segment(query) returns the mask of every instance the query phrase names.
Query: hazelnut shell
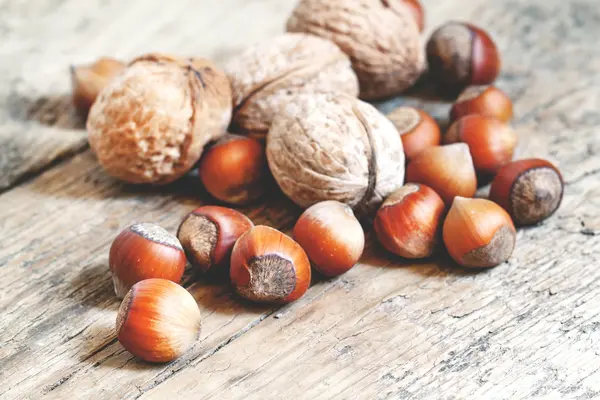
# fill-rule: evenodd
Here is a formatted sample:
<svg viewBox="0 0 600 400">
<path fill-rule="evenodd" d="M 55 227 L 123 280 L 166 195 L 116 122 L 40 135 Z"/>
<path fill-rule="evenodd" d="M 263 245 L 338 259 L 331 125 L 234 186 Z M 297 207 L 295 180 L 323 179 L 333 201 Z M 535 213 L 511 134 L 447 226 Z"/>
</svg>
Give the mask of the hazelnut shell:
<svg viewBox="0 0 600 400">
<path fill-rule="evenodd" d="M 465 267 L 476 268 L 486 268 L 495 266 L 508 260 L 514 249 L 516 238 L 516 232 L 512 220 L 505 210 L 493 202 L 485 199 L 471 199 L 456 197 L 444 222 L 443 229 L 443 238 L 447 249 L 452 258 L 459 264 Z"/>
<path fill-rule="evenodd" d="M 148 279 L 135 284 L 124 298 L 119 309 L 116 321 L 116 327 L 117 338 L 124 348 L 134 355 L 146 361 L 158 363 L 169 362 L 183 355 L 197 340 L 200 332 L 201 324 L 201 317 L 199 308 L 193 296 L 186 290 L 180 286 L 170 281 L 162 279 Z"/>
<path fill-rule="evenodd" d="M 348 205 L 334 201 L 325 201 L 316 204 L 305 210 L 296 223 L 293 232 L 294 238 L 305 250 L 314 267 L 325 276 L 337 276 L 350 270 L 359 260 L 363 252 L 365 243 L 365 235 L 361 225 Z"/>
</svg>

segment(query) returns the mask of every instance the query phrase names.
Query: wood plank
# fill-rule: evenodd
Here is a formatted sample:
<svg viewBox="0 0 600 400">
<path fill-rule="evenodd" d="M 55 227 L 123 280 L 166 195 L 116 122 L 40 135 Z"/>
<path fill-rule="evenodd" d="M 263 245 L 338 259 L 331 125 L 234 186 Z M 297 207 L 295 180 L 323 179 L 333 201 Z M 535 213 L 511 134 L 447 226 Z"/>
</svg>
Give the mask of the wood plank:
<svg viewBox="0 0 600 400">
<path fill-rule="evenodd" d="M 73 0 L 40 0 L 25 6 L 11 0 L 1 0 L 0 5 L 2 39 L 0 43 L 0 58 L 8 61 L 0 63 L 0 160 L 0 190 L 4 190 L 63 159 L 87 149 L 87 138 L 83 121 L 75 115 L 71 107 L 69 65 L 93 62 L 98 56 L 110 56 L 126 60 L 146 52 L 161 51 L 185 55 L 205 56 L 219 63 L 236 49 L 281 31 L 283 22 L 295 1 L 260 0 L 249 2 L 238 0 L 220 0 L 218 8 L 209 0 L 173 0 L 166 6 L 161 2 L 138 0 L 123 2 L 93 0 L 84 2 Z"/>
<path fill-rule="evenodd" d="M 459 270 L 445 258 L 411 266 L 382 252 L 372 241 L 361 265 L 339 279 L 317 282 L 299 302 L 276 311 L 247 304 L 232 296 L 227 285 L 195 283 L 188 287 L 198 301 L 204 318 L 201 341 L 183 358 L 169 365 L 151 366 L 132 358 L 115 340 L 113 327 L 118 301 L 113 298 L 107 265 L 108 245 L 120 229 L 135 221 L 155 221 L 173 231 L 184 214 L 206 200 L 193 176 L 160 190 L 122 185 L 103 174 L 89 151 L 77 156 L 0 196 L 0 277 L 4 283 L 0 296 L 0 398 L 51 397 L 136 398 L 195 397 L 259 398 L 404 397 L 462 398 L 467 397 L 527 398 L 533 395 L 592 396 L 598 391 L 599 364 L 594 346 L 598 339 L 600 220 L 599 207 L 600 141 L 595 131 L 600 120 L 597 69 L 600 59 L 593 42 L 581 39 L 597 34 L 595 0 L 518 2 L 470 1 L 427 1 L 430 27 L 446 19 L 470 19 L 491 29 L 503 50 L 506 63 L 500 85 L 516 100 L 517 127 L 522 137 L 521 154 L 547 155 L 561 166 L 568 183 L 565 201 L 558 214 L 540 226 L 520 231 L 518 248 L 511 262 L 481 274 Z M 91 59 L 98 54 L 125 55 L 150 50 L 201 51 L 196 43 L 222 43 L 208 50 L 218 61 L 253 40 L 279 31 L 293 2 L 225 0 L 217 11 L 205 1 L 172 0 L 172 8 L 159 10 L 139 0 L 126 4 L 37 1 L 42 8 L 13 7 L 9 12 L 47 24 L 35 29 L 64 36 L 72 27 L 85 24 L 85 35 L 54 44 L 71 56 L 52 61 L 44 75 L 53 80 L 73 58 L 75 48 Z M 299 211 L 277 193 L 264 205 L 244 210 L 257 222 L 289 230 Z M 449 107 L 433 99 L 421 101 L 421 92 L 380 106 L 384 111 L 402 102 L 421 104 L 442 119 Z M 70 122 L 66 108 L 58 114 L 64 128 L 52 128 L 64 135 Z M 47 93 L 66 93 L 67 81 L 57 82 Z M 209 25 L 217 35 L 196 40 Z M 150 37 L 156 38 L 155 48 L 145 48 Z M 33 44 L 35 32 L 21 40 Z M 64 26 L 52 25 L 59 14 Z M 32 123 L 33 132 L 47 129 Z M 14 6 L 0 2 L 1 11 Z M 21 110 L 17 101 L 11 110 Z"/>
</svg>

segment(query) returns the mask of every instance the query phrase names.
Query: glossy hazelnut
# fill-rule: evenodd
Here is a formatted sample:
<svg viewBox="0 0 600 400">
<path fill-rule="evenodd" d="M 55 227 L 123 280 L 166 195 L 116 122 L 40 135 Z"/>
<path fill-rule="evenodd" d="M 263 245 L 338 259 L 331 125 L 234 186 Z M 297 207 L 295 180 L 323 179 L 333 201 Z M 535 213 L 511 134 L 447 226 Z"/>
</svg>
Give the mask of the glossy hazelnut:
<svg viewBox="0 0 600 400">
<path fill-rule="evenodd" d="M 406 178 L 407 182 L 424 184 L 434 190 L 444 201 L 447 206 L 451 204 L 455 196 L 468 197 L 473 197 L 477 189 L 477 178 L 469 148 L 465 143 L 457 143 L 449 145 L 434 147 L 424 150 L 408 164 Z"/>
<path fill-rule="evenodd" d="M 118 340 L 125 349 L 137 357 L 149 362 L 169 362 L 181 356 L 192 346 L 199 336 L 201 321 L 200 311 L 194 298 L 189 292 L 177 284 L 165 279 L 149 279 L 136 283 L 124 298 L 119 309 L 116 321 L 116 331 Z"/>
<path fill-rule="evenodd" d="M 494 86 L 488 85 L 470 86 L 463 91 L 451 108 L 450 117 L 450 121 L 455 121 L 467 115 L 477 114 L 498 119 L 503 122 L 507 122 L 511 120 L 513 116 L 513 105 L 511 100 L 507 94 Z"/>
<path fill-rule="evenodd" d="M 483 268 L 492 267 L 507 261 L 513 252 L 516 239 L 516 230 L 508 213 L 494 202 L 484 199 L 471 199 L 456 197 L 443 225 L 443 240 L 450 255 L 457 263 L 465 267 L 476 268 Z"/>
<path fill-rule="evenodd" d="M 311 275 L 310 262 L 306 254 L 299 244 L 286 235 L 275 229 L 264 226 L 256 226 L 240 237 L 234 246 L 231 257 L 230 276 L 233 285 L 237 293 L 247 299 L 258 302 L 266 302 L 287 303 L 298 299 L 304 294 L 310 285 Z"/>
<path fill-rule="evenodd" d="M 262 144 L 256 140 L 246 137 L 234 135 L 228 135 L 218 141 L 206 151 L 200 161 L 199 170 L 200 179 L 208 192 L 217 199 L 230 204 L 247 204 L 259 198 L 264 192 L 268 174 L 265 150 Z"/>
<path fill-rule="evenodd" d="M 72 98 L 73 104 L 80 115 L 86 116 L 95 100 L 104 87 L 116 76 L 122 72 L 125 68 L 125 64 L 117 60 L 110 58 L 101 58 L 92 64 L 86 65 L 71 66 L 70 71 L 71 75 L 72 93 Z"/>
<path fill-rule="evenodd" d="M 335 201 L 324 201 L 311 206 L 301 215 L 296 224 L 293 231 L 294 238 L 306 252 L 314 267 L 325 276 L 331 277 L 345 273 L 358 262 L 364 250 L 365 235 L 361 225 L 348 205 Z"/>
<path fill-rule="evenodd" d="M 499 74 L 501 65 L 500 56 L 495 44 L 485 31 L 469 23 L 450 22 L 437 29 L 432 35 L 427 44 L 427 56 L 431 77 L 443 88 L 451 92 L 460 92 L 466 87 L 472 85 L 484 85 L 493 83 Z"/>
<path fill-rule="evenodd" d="M 186 264 L 186 258 L 182 246 L 176 237 L 157 225 L 149 223 L 141 223 L 132 225 L 123 231 L 116 237 L 111 246 L 109 256 L 109 266 L 112 273 L 114 288 L 117 297 L 122 298 L 136 282 L 151 278 L 160 278 L 179 283 L 183 274 Z"/>
<path fill-rule="evenodd" d="M 426 148 L 437 146 L 441 145 L 441 134 L 439 126 L 434 119 L 425 112 L 412 107 L 399 107 L 386 116 L 395 126 L 400 134 L 407 160 L 409 161 Z"/>
<path fill-rule="evenodd" d="M 178 230 L 177 236 L 191 264 L 203 272 L 218 272 L 228 272 L 231 252 L 236 241 L 240 236 L 254 226 L 251 220 L 243 214 L 233 209 L 216 206 L 203 206 L 192 211 L 182 222 Z"/>
<path fill-rule="evenodd" d="M 490 193 L 490 198 L 504 208 L 511 215 L 516 225 L 530 225 L 538 223 L 552 215 L 559 207 L 563 197 L 564 185 L 561 173 L 552 163 L 542 159 L 526 159 L 513 162 L 501 168 L 492 183 Z"/>
<path fill-rule="evenodd" d="M 440 238 L 442 220 L 445 212 L 445 204 L 439 195 L 429 187 L 419 184 L 407 184 L 387 198 L 377 213 L 374 224 L 375 231 L 380 242 L 389 251 L 404 258 L 415 259 L 428 257 L 432 255 Z"/>
<path fill-rule="evenodd" d="M 476 171 L 483 174 L 493 175 L 503 166 L 511 161 L 518 141 L 516 132 L 508 125 L 496 119 L 479 115 L 468 115 L 455 122 L 449 129 L 444 138 L 444 142 L 447 144 L 462 142 L 468 145 Z"/>
</svg>

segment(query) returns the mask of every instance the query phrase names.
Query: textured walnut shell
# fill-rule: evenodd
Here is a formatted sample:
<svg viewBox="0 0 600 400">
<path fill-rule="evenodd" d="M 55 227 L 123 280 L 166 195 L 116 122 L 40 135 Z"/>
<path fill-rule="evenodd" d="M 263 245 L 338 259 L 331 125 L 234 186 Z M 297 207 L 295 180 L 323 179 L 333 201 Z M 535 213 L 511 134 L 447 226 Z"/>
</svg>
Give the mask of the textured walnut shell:
<svg viewBox="0 0 600 400">
<path fill-rule="evenodd" d="M 87 122 L 90 146 L 96 154 L 101 165 L 112 176 L 131 183 L 169 183 L 186 173 L 199 159 L 205 144 L 225 133 L 225 120 L 227 113 L 224 97 L 227 92 L 227 85 L 221 83 L 225 77 L 214 78 L 220 74 L 207 65 L 200 70 L 195 68 L 191 61 L 164 55 L 146 55 L 133 61 L 126 70 L 103 90 L 92 107 Z M 219 89 L 210 86 L 215 82 L 220 85 Z M 223 98 L 218 97 L 214 93 L 219 93 Z M 206 68 L 214 72 L 209 74 Z"/>
<path fill-rule="evenodd" d="M 327 38 L 336 43 L 350 58 L 360 82 L 361 98 L 371 100 L 389 97 L 400 93 L 413 85 L 423 72 L 425 55 L 421 44 L 418 26 L 407 7 L 401 5 L 396 1 L 356 0 L 301 0 L 286 24 L 289 32 L 304 32 Z"/>
<path fill-rule="evenodd" d="M 361 218 L 374 212 L 386 197 L 403 185 L 405 157 L 400 137 L 394 125 L 372 106 L 355 98 L 340 94 L 317 94 L 300 96 L 286 106 L 274 120 L 267 139 L 267 157 L 272 173 L 283 192 L 301 207 L 308 207 L 320 201 L 335 200 L 350 205 Z"/>
<path fill-rule="evenodd" d="M 233 91 L 234 109 L 233 121 L 234 129 L 260 137 L 267 133 L 273 118 L 279 110 L 282 104 L 286 104 L 295 96 L 302 93 L 338 91 L 354 96 L 358 96 L 358 81 L 347 56 L 332 42 L 311 35 L 299 34 L 284 34 L 273 39 L 252 46 L 228 62 L 225 69 L 231 81 Z"/>
</svg>

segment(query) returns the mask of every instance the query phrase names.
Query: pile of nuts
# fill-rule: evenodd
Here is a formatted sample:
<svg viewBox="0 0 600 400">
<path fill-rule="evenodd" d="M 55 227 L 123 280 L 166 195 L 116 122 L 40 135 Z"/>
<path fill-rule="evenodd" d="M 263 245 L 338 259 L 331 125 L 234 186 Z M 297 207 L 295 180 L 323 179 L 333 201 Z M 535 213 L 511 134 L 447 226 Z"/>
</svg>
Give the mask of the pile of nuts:
<svg viewBox="0 0 600 400">
<path fill-rule="evenodd" d="M 328 278 L 345 273 L 360 260 L 365 244 L 364 227 L 372 220 L 377 238 L 389 252 L 411 260 L 433 256 L 443 245 L 458 265 L 475 268 L 493 267 L 508 260 L 515 246 L 516 226 L 536 224 L 553 214 L 563 198 L 563 180 L 557 168 L 543 159 L 512 160 L 519 136 L 509 125 L 514 111 L 509 96 L 492 85 L 500 71 L 500 55 L 488 33 L 470 24 L 451 22 L 437 29 L 422 49 L 420 33 L 424 25 L 424 11 L 417 0 L 301 0 L 286 24 L 288 33 L 250 47 L 229 61 L 223 71 L 207 60 L 158 54 L 143 55 L 126 65 L 116 60 L 100 59 L 94 66 L 72 68 L 74 105 L 86 116 L 90 144 L 104 170 L 125 182 L 163 184 L 177 180 L 196 166 L 204 188 L 218 201 L 236 205 L 249 204 L 264 195 L 270 175 L 293 202 L 306 209 L 295 224 L 292 238 L 271 227 L 257 226 L 241 212 L 222 206 L 203 206 L 191 212 L 181 223 L 176 236 L 151 223 L 134 224 L 122 232 L 111 245 L 109 261 L 116 295 L 123 299 L 116 322 L 117 338 L 128 351 L 149 362 L 166 362 L 181 356 L 197 339 L 200 328 L 200 311 L 192 296 L 179 285 L 187 263 L 205 275 L 227 277 L 238 295 L 256 302 L 285 303 L 300 299 L 311 283 L 311 266 Z M 425 69 L 427 60 L 429 77 L 443 92 L 458 95 L 450 114 L 451 127 L 443 135 L 437 123 L 422 110 L 402 106 L 386 116 L 364 101 L 392 97 L 413 86 Z M 492 180 L 489 199 L 474 198 L 481 178 Z"/>
</svg>

